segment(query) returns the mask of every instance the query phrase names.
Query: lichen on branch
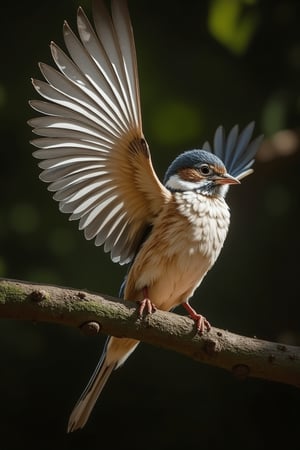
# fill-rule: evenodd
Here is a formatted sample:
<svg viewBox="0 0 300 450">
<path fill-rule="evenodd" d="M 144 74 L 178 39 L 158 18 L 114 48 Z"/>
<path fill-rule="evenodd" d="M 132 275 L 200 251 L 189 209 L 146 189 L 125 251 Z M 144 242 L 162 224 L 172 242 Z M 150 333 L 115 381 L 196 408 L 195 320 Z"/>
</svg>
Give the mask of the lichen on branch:
<svg viewBox="0 0 300 450">
<path fill-rule="evenodd" d="M 215 328 L 201 336 L 195 332 L 194 321 L 187 317 L 172 313 L 157 310 L 155 313 L 139 318 L 135 302 L 130 302 L 104 295 L 70 288 L 48 285 L 34 284 L 22 281 L 4 279 L 0 279 L 0 318 L 26 320 L 37 322 L 50 322 L 62 325 L 75 327 L 90 335 L 102 333 L 119 337 L 130 337 L 183 354 L 200 362 L 212 365 L 232 372 L 237 378 L 242 379 L 253 377 L 288 384 L 300 388 L 300 347 L 293 346 L 246 337 Z"/>
</svg>

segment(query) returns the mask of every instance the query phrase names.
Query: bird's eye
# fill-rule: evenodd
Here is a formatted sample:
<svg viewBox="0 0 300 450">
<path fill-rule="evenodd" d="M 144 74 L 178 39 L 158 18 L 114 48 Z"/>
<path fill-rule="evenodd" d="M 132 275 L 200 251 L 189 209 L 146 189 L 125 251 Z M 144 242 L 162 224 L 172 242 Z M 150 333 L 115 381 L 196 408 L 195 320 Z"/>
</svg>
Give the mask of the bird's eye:
<svg viewBox="0 0 300 450">
<path fill-rule="evenodd" d="M 199 168 L 199 170 L 201 174 L 206 176 L 210 174 L 211 174 L 211 169 L 208 164 L 202 164 Z"/>
</svg>

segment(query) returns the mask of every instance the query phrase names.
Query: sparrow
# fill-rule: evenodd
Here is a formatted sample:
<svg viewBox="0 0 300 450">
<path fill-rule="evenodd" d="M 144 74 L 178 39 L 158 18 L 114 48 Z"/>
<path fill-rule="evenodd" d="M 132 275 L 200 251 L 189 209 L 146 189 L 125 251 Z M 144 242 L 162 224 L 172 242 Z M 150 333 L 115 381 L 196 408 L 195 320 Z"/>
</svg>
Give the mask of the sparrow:
<svg viewBox="0 0 300 450">
<path fill-rule="evenodd" d="M 45 81 L 32 79 L 33 86 L 43 99 L 30 101 L 31 107 L 42 115 L 30 120 L 29 124 L 37 136 L 31 143 L 38 148 L 33 154 L 39 161 L 40 179 L 48 184 L 48 189 L 59 204 L 60 211 L 69 214 L 69 220 L 79 220 L 79 226 L 87 240 L 93 240 L 96 246 L 104 246 L 104 251 L 110 253 L 113 262 L 129 266 L 120 294 L 124 299 L 137 301 L 139 315 L 155 312 L 156 308 L 168 311 L 182 304 L 195 322 L 196 331 L 201 334 L 210 330 L 211 326 L 207 319 L 195 311 L 189 302 L 194 292 L 217 259 L 227 234 L 230 220 L 230 211 L 225 199 L 230 185 L 239 184 L 241 179 L 253 172 L 252 167 L 262 136 L 252 140 L 254 122 L 249 123 L 241 132 L 236 124 L 227 135 L 221 125 L 217 129 L 211 146 L 207 141 L 198 149 L 188 150 L 177 156 L 167 169 L 163 182 L 160 181 L 152 165 L 150 151 L 142 130 L 142 122 L 137 64 L 134 38 L 127 3 L 123 0 L 111 0 L 111 12 L 105 6 L 102 0 L 94 0 L 93 5 L 93 26 L 80 6 L 77 15 L 78 38 L 66 21 L 62 27 L 67 54 L 53 42 L 49 45 L 56 68 L 40 62 L 39 67 Z M 113 371 L 123 365 L 140 342 L 133 339 L 109 337 L 95 371 L 69 417 L 68 432 L 81 428 L 85 425 L 104 386 Z"/>
</svg>

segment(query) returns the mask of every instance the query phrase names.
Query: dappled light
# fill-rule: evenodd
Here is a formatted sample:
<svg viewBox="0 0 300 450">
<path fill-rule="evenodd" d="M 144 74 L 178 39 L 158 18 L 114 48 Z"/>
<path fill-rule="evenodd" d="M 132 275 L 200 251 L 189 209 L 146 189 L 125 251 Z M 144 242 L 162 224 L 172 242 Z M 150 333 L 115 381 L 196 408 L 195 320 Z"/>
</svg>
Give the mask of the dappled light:
<svg viewBox="0 0 300 450">
<path fill-rule="evenodd" d="M 213 0 L 209 2 L 208 23 L 209 30 L 213 37 L 229 50 L 234 53 L 241 54 L 245 52 L 250 44 L 251 40 L 255 33 L 260 21 L 259 9 L 256 7 L 257 3 L 255 0 Z"/>
<path fill-rule="evenodd" d="M 300 126 L 298 130 L 282 130 L 278 131 L 269 137 L 265 139 L 261 146 L 257 156 L 258 160 L 265 162 L 269 161 L 275 158 L 280 157 L 288 156 L 292 155 L 300 150 Z"/>
</svg>

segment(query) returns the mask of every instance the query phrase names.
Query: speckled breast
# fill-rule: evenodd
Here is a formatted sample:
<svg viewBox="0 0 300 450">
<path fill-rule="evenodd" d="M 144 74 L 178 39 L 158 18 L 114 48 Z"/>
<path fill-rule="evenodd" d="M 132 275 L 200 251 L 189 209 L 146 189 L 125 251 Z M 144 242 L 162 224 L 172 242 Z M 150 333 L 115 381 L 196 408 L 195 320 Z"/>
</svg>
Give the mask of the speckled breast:
<svg viewBox="0 0 300 450">
<path fill-rule="evenodd" d="M 192 192 L 174 194 L 172 201 L 168 203 L 157 218 L 151 233 L 139 251 L 128 275 L 125 291 L 125 299 L 143 299 L 142 289 L 147 285 L 150 300 L 160 309 L 168 310 L 181 303 L 185 302 L 192 296 L 194 291 L 201 282 L 206 273 L 212 266 L 218 256 L 226 237 L 230 218 L 228 206 L 222 198 L 211 198 Z"/>
<path fill-rule="evenodd" d="M 194 244 L 195 250 L 208 257 L 212 265 L 218 256 L 223 245 L 229 228 L 230 216 L 229 208 L 223 197 L 210 197 L 194 192 L 190 191 L 188 192 L 174 194 L 178 212 L 187 219 L 190 225 L 189 229 L 190 239 Z"/>
</svg>

